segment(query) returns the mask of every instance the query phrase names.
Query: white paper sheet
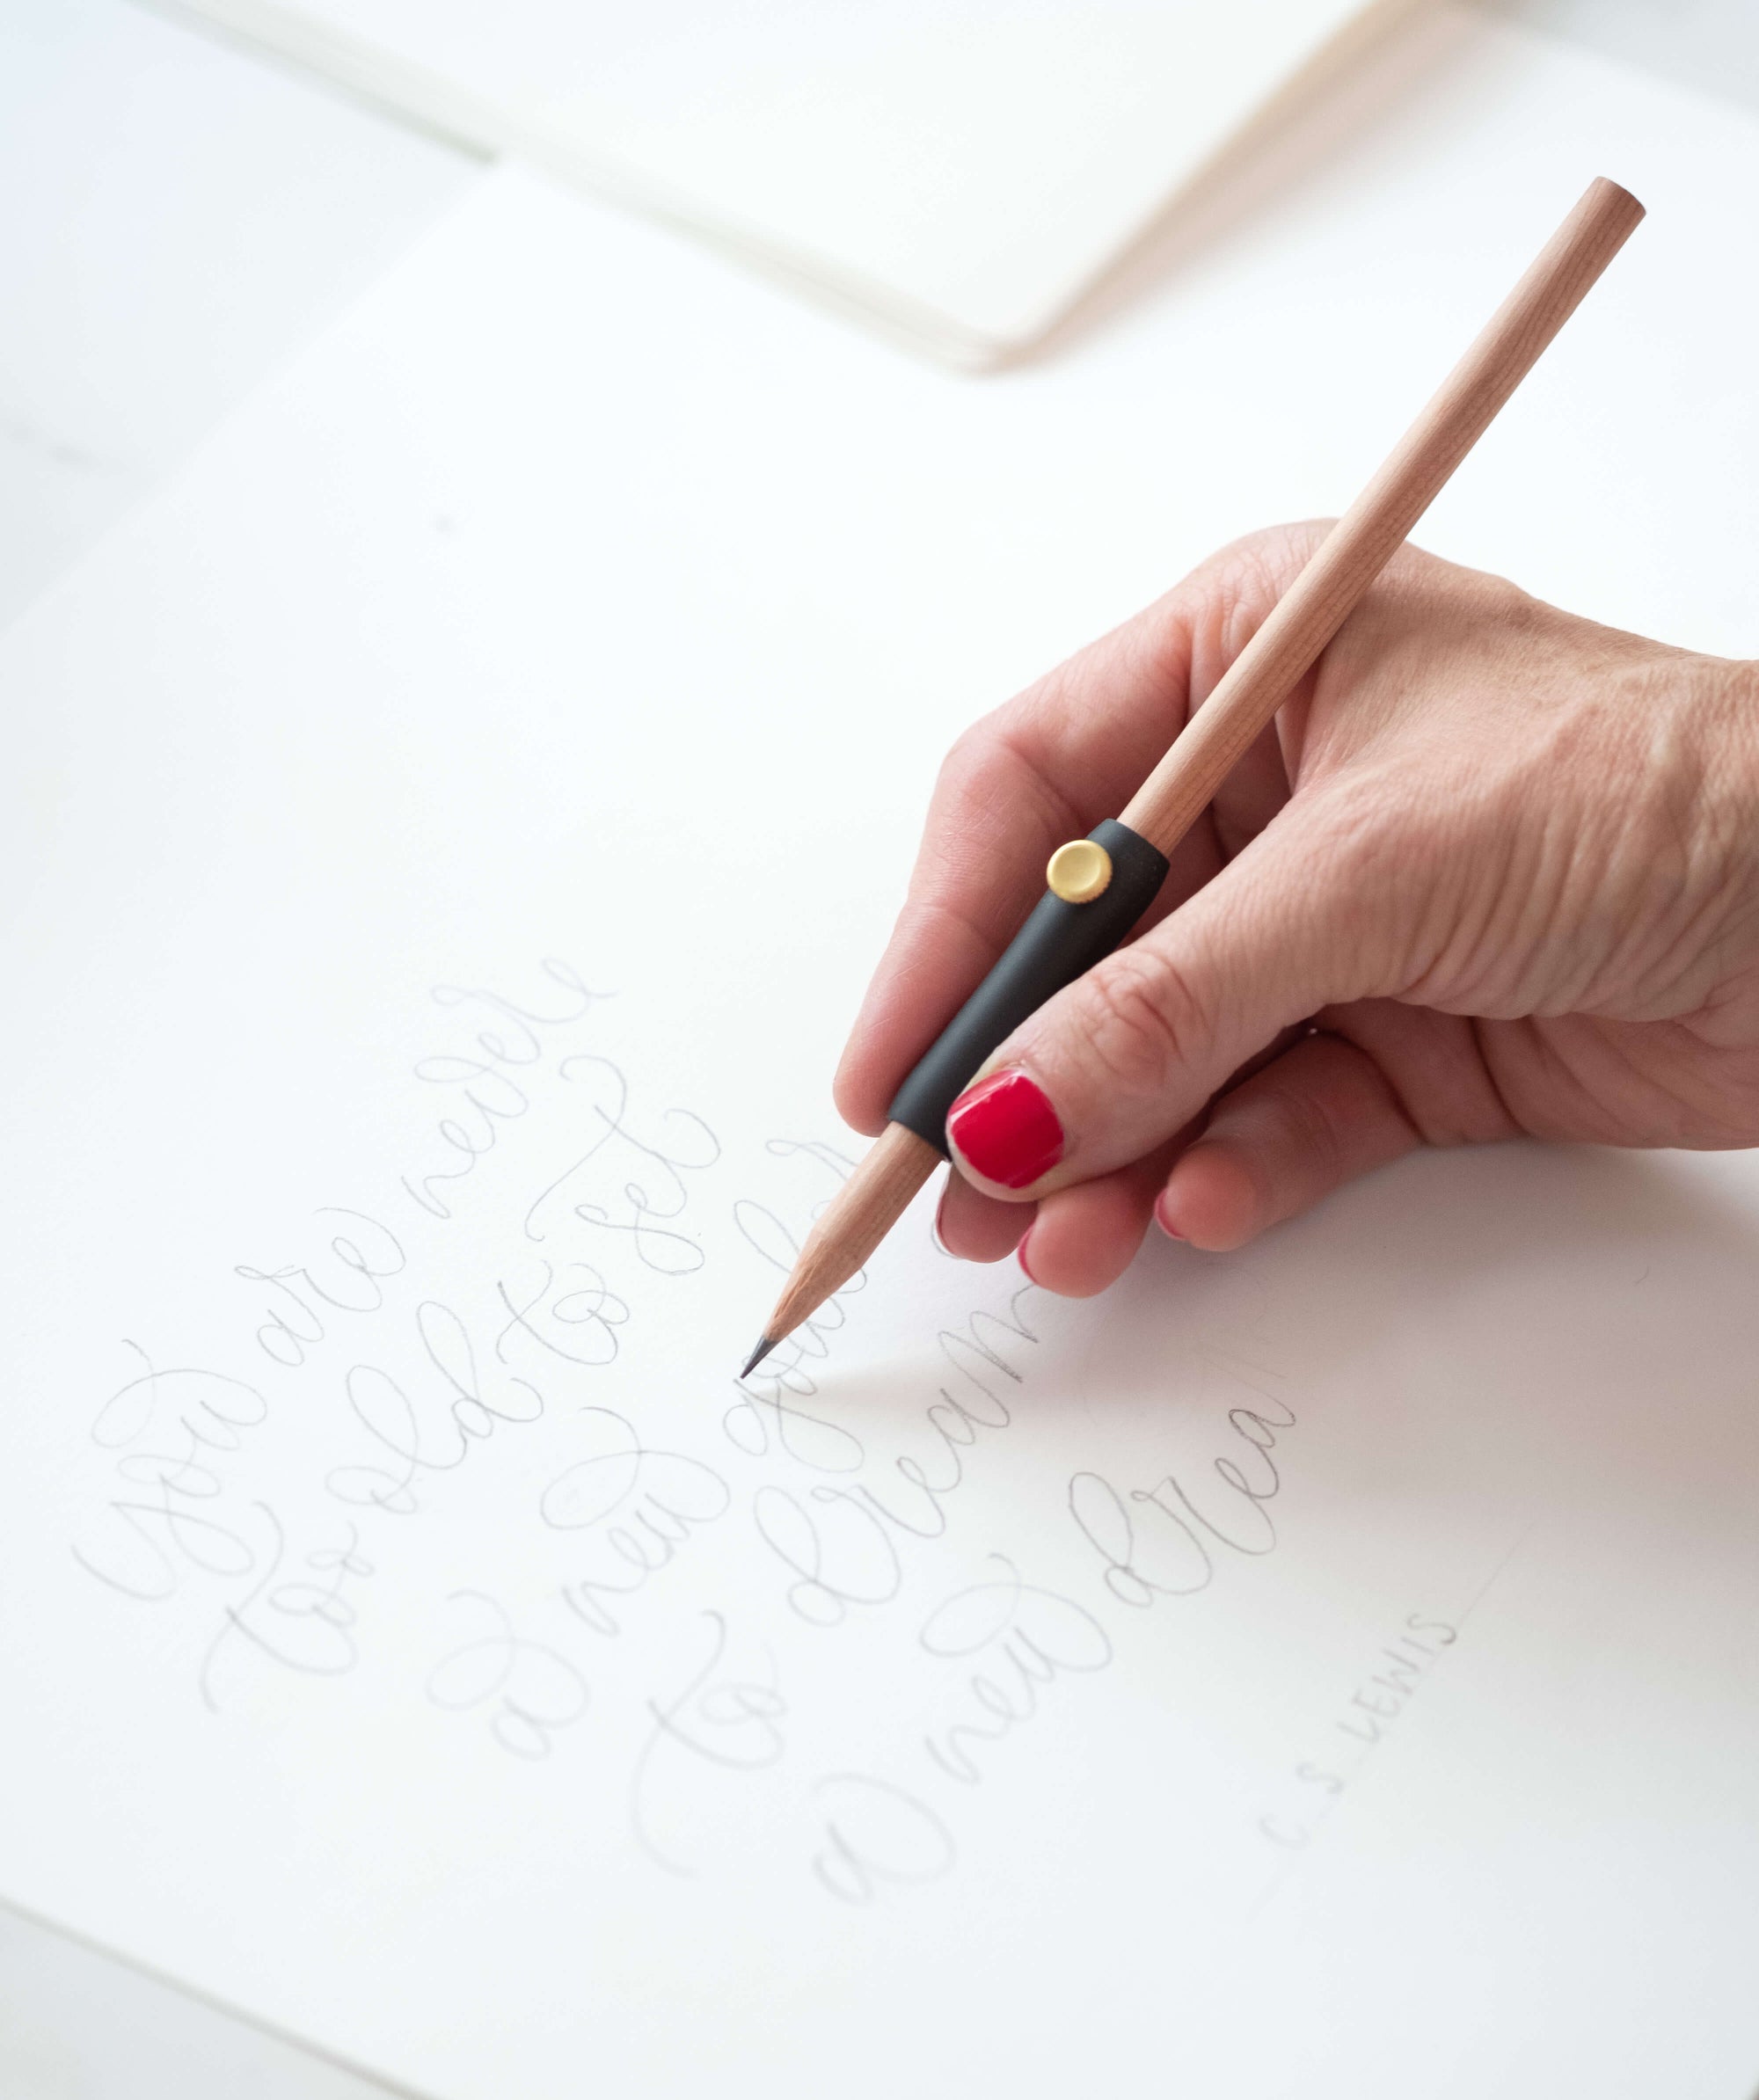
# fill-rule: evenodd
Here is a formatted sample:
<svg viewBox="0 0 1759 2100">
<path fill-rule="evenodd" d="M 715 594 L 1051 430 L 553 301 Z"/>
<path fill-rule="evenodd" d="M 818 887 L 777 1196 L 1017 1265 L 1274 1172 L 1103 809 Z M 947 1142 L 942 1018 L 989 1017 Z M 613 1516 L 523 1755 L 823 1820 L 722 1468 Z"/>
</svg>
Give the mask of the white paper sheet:
<svg viewBox="0 0 1759 2100">
<path fill-rule="evenodd" d="M 980 387 L 906 365 L 630 219 L 500 177 L 7 641 L 5 1394 L 0 1891 L 268 2022 L 445 2100 L 578 2094 L 1022 2095 L 1147 2088 L 1240 2096 L 1740 2096 L 1759 2060 L 1749 1896 L 1759 1865 L 1759 1419 L 1754 1163 L 1517 1149 L 1410 1162 L 1225 1261 L 1157 1245 L 1105 1300 L 1077 1307 L 937 1254 L 917 1214 L 782 1370 L 741 1390 L 729 1373 L 838 1163 L 826 1076 L 900 887 L 934 759 L 959 725 L 1237 529 L 1345 499 L 1590 172 L 1629 180 L 1653 218 L 1432 517 L 1426 538 L 1591 612 L 1717 648 L 1751 645 L 1752 283 L 1733 269 L 1759 189 L 1753 128 L 1609 67 L 1455 24 L 1422 96 L 1070 361 Z"/>
<path fill-rule="evenodd" d="M 981 363 L 1035 339 L 1238 132 L 1317 62 L 1339 69 L 1409 9 L 1411 0 L 655 0 L 585 6 L 544 0 L 174 0 L 480 148 L 518 153 L 624 201 L 690 225 L 945 357 Z"/>
</svg>

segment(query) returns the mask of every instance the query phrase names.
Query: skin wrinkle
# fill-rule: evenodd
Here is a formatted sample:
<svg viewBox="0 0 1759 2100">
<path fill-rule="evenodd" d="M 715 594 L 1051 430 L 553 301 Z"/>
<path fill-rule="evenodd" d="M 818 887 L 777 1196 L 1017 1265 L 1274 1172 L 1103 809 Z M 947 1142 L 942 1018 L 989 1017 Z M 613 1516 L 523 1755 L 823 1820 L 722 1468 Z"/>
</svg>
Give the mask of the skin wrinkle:
<svg viewBox="0 0 1759 2100">
<path fill-rule="evenodd" d="M 1085 995 L 1080 1026 L 1090 1057 L 1124 1094 L 1151 1095 L 1164 1090 L 1169 1072 L 1190 1061 L 1185 1046 L 1206 1039 L 1212 1026 L 1173 966 L 1150 959 L 1140 946 L 1123 948 L 1091 972 L 1077 988 Z"/>
<path fill-rule="evenodd" d="M 989 933 L 954 905 L 942 899 L 933 899 L 907 905 L 906 911 L 914 920 L 937 919 L 952 926 L 965 935 L 977 967 L 986 970 L 998 951 Z"/>
<path fill-rule="evenodd" d="M 1576 1044 L 1568 1032 L 1558 1034 L 1552 1047 L 1584 1104 L 1580 1118 L 1587 1122 L 1593 1105 L 1605 1097 L 1609 1075 L 1630 1097 L 1641 1097 L 1650 1131 L 1641 1141 L 1647 1146 L 1677 1146 L 1702 1149 L 1753 1141 L 1744 1127 L 1720 1115 L 1715 1092 L 1694 1083 L 1690 1060 L 1675 1060 L 1660 1064 L 1636 1057 L 1634 1036 L 1622 1030 L 1609 1030 L 1584 1040 L 1579 1058 L 1569 1056 Z M 1607 1141 L 1619 1141 L 1616 1125 L 1606 1122 Z M 1675 1031 L 1677 1024 L 1661 1024 L 1663 1038 Z M 1535 1134 L 1569 1136 L 1571 1129 Z"/>
<path fill-rule="evenodd" d="M 926 846 L 912 887 L 920 886 L 920 878 L 944 879 L 948 868 L 982 860 L 1004 866 L 1010 861 L 1026 865 L 1018 843 L 1034 820 L 1042 832 L 1049 835 L 1068 821 L 1069 801 L 1005 734 L 968 733 L 970 740 L 948 758 L 937 789 L 937 800 L 950 803 L 964 820 L 941 846 L 946 858 L 938 867 Z"/>
<path fill-rule="evenodd" d="M 1164 713 L 1153 722 L 1155 738 L 1169 743 L 1189 719 L 1200 683 L 1196 667 L 1196 639 L 1184 630 L 1179 616 L 1180 592 L 1169 594 L 1155 609 L 1161 616 L 1142 637 L 1140 656 L 1132 667 L 1134 674 L 1148 689 L 1163 696 Z M 1105 682 L 1089 675 L 1084 682 L 1099 686 L 1100 690 L 1082 692 L 1083 706 L 1106 705 Z"/>
<path fill-rule="evenodd" d="M 1142 621 L 1143 632 L 1119 630 L 1051 675 L 1042 698 L 1029 695 L 1018 703 L 1032 733 L 1044 744 L 1040 762 L 1057 774 L 1069 765 L 1069 755 L 1057 744 L 1055 733 L 1106 721 L 1114 675 L 1101 676 L 1091 660 L 1097 652 L 1113 647 L 1120 656 L 1122 682 L 1145 698 L 1144 718 L 1120 739 L 1108 740 L 1073 767 L 1069 784 L 1084 802 L 1096 797 L 1120 806 L 1134 784 L 1150 769 L 1187 719 L 1190 645 L 1179 623 L 1179 592 L 1158 602 Z"/>
<path fill-rule="evenodd" d="M 1726 1051 L 1751 1045 L 1759 1034 L 1759 973 L 1740 971 L 1741 957 L 1759 952 L 1759 894 L 1748 894 L 1735 901 L 1707 952 L 1706 965 L 1714 968 L 1716 980 L 1699 1010 L 1684 1017 L 1684 1024 L 1709 1048 Z"/>
<path fill-rule="evenodd" d="M 1357 1047 L 1375 1068 L 1404 1122 L 1422 1143 L 1438 1148 L 1451 1148 L 1469 1143 L 1502 1141 L 1525 1134 L 1498 1091 L 1468 1018 L 1398 1009 L 1401 1021 L 1424 1025 L 1451 1068 L 1455 1083 L 1435 1090 L 1437 1102 L 1427 1102 L 1414 1088 L 1408 1092 L 1400 1060 L 1381 1061 L 1376 1054 L 1372 1028 L 1361 1025 L 1366 1017 L 1383 1011 L 1392 1003 L 1372 1001 L 1334 1014 L 1330 1009 L 1321 1017 L 1321 1026 Z M 1437 1113 L 1438 1104 L 1455 1112 L 1446 1116 Z"/>
<path fill-rule="evenodd" d="M 1566 813 L 1549 802 L 1532 820 L 1533 842 L 1528 865 L 1507 862 L 1499 901 L 1504 908 L 1485 925 L 1479 941 L 1477 980 L 1470 974 L 1449 1001 L 1450 1007 L 1470 1003 L 1478 1018 L 1521 1020 L 1536 1014 L 1573 1011 L 1610 959 L 1618 937 L 1612 925 L 1582 926 L 1572 940 L 1566 931 L 1580 916 L 1580 893 L 1598 893 L 1602 879 L 1588 878 L 1588 863 L 1598 858 L 1591 841 L 1586 853 Z M 1552 977 L 1544 991 L 1530 981 L 1506 981 L 1507 958 L 1544 952 L 1557 946 L 1571 954 L 1566 974 Z"/>
<path fill-rule="evenodd" d="M 1046 771 L 1041 759 L 1023 747 L 1026 740 L 1022 734 L 1003 730 L 996 737 L 995 748 L 999 755 L 1013 757 L 1035 801 L 1041 831 L 1062 839 L 1074 835 L 1081 828 L 1079 812 L 1072 799 Z"/>
<path fill-rule="evenodd" d="M 1193 1245 L 1229 1245 L 1416 1143 L 1458 1144 L 1529 1133 L 1632 1145 L 1759 1141 L 1759 666 L 1709 660 L 1570 617 L 1506 583 L 1404 549 L 1180 846 L 1172 879 L 1139 944 L 1046 1007 L 1000 1053 L 1044 1085 L 1068 1136 L 1063 1163 L 1006 1203 L 967 1183 L 948 1203 L 948 1244 L 1007 1243 L 1032 1221 L 1033 1275 L 1049 1289 L 1087 1293 L 1122 1270 L 1158 1188 Z M 1025 913 L 1018 864 L 1115 811 L 1271 609 L 1324 529 L 1304 524 L 1240 543 L 972 733 L 946 771 L 901 924 L 839 1081 L 839 1100 L 867 1115 L 900 1078 L 925 1010 L 948 1013 L 971 987 L 973 943 L 992 924 L 1004 940 Z M 1332 1041 L 1281 1032 L 1308 1008 Z"/>
<path fill-rule="evenodd" d="M 1500 879 L 1478 922 L 1461 921 L 1456 930 L 1456 946 L 1406 986 L 1406 996 L 1435 997 L 1439 982 L 1450 987 L 1440 1002 L 1451 1010 L 1471 1010 L 1486 1017 L 1516 1018 L 1525 1013 L 1563 1014 L 1594 1003 L 1596 983 L 1622 966 L 1621 950 L 1633 918 L 1649 922 L 1654 912 L 1634 894 L 1625 895 L 1613 879 L 1623 842 L 1573 828 L 1575 812 L 1560 806 L 1551 789 L 1595 748 L 1595 733 L 1577 722 L 1564 721 L 1536 732 L 1537 750 L 1476 799 L 1485 821 L 1478 836 L 1471 826 L 1451 847 L 1501 865 Z M 1571 942 L 1574 974 L 1552 980 L 1543 995 L 1506 976 L 1508 958 L 1543 950 L 1565 924 L 1577 928 Z M 1499 856 L 1499 847 L 1511 828 L 1496 806 L 1512 781 L 1538 809 L 1527 860 Z M 1671 903 L 1678 886 L 1646 853 L 1631 858 L 1627 879 Z M 1639 762 L 1621 769 L 1631 778 L 1645 777 Z M 1623 828 L 1623 812 L 1612 807 L 1605 815 Z M 1449 911 L 1453 900 L 1440 896 L 1437 908 Z"/>
<path fill-rule="evenodd" d="M 1199 828 L 1208 842 L 1214 862 L 1219 865 L 1237 858 L 1255 836 L 1264 830 L 1288 804 L 1292 794 L 1288 767 L 1275 724 L 1250 747 L 1237 772 L 1234 806 L 1226 813 L 1213 802 L 1199 820 Z"/>
<path fill-rule="evenodd" d="M 1413 1142 L 1420 1139 L 1420 1134 L 1389 1076 L 1363 1054 L 1357 1051 L 1364 1082 L 1382 1094 L 1393 1113 L 1404 1126 Z"/>
<path fill-rule="evenodd" d="M 1518 1022 L 1501 1037 L 1490 1037 L 1485 1021 L 1475 1016 L 1464 1018 L 1485 1082 L 1512 1133 L 1539 1138 L 1548 1134 L 1522 1117 L 1512 1104 L 1513 1087 L 1504 1084 L 1504 1074 L 1517 1060 L 1522 1046 L 1533 1060 L 1551 1064 L 1551 1076 L 1559 1082 L 1571 1076 L 1556 1054 L 1523 1023 Z"/>
<path fill-rule="evenodd" d="M 1696 894 L 1683 893 L 1675 901 L 1665 938 L 1658 933 L 1641 974 L 1653 984 L 1649 995 L 1629 1017 L 1643 1020 L 1683 1020 L 1702 1009 L 1710 987 L 1700 981 L 1707 975 L 1704 961 L 1693 959 L 1706 955 L 1717 939 L 1718 927 L 1726 910 L 1724 901 L 1707 886 Z M 1583 1010 L 1594 1012 L 1594 1006 L 1585 1002 Z"/>
<path fill-rule="evenodd" d="M 1340 1171 L 1347 1155 L 1344 1140 L 1332 1097 L 1321 1092 L 1310 1095 L 1288 1097 L 1281 1105 L 1281 1116 L 1296 1140 L 1298 1148 L 1306 1152 L 1318 1166 L 1321 1182 L 1330 1182 Z M 1274 1187 L 1266 1190 L 1265 1209 L 1267 1214 L 1274 1208 Z"/>
<path fill-rule="evenodd" d="M 1437 987 L 1456 982 L 1458 965 L 1454 950 L 1468 948 L 1476 937 L 1475 928 L 1460 923 L 1456 901 L 1449 887 L 1440 881 L 1412 881 L 1408 885 L 1416 900 L 1421 930 L 1420 947 L 1415 947 L 1411 959 L 1418 966 L 1399 974 L 1391 988 L 1396 996 L 1418 1003 L 1433 1003 L 1447 1011 L 1453 1003 L 1437 997 Z M 1451 850 L 1471 850 L 1469 839 L 1474 826 L 1442 807 L 1433 791 L 1426 795 L 1425 804 L 1434 806 L 1434 814 L 1422 804 L 1412 813 L 1413 824 L 1427 823 L 1437 842 L 1432 849 L 1439 858 Z"/>
<path fill-rule="evenodd" d="M 1718 664 L 1719 681 L 1708 709 L 1716 745 L 1727 755 L 1722 764 L 1704 766 L 1706 828 L 1733 892 L 1720 926 L 1706 943 L 1704 966 L 1712 981 L 1701 1012 L 1689 1018 L 1700 1039 L 1720 1050 L 1752 1044 L 1759 1034 L 1759 966 L 1741 966 L 1745 959 L 1759 955 L 1759 872 L 1751 852 L 1755 813 L 1738 791 L 1739 784 L 1759 778 L 1759 696 L 1748 666 L 1724 661 Z"/>
<path fill-rule="evenodd" d="M 1192 1148 L 1198 1171 L 1220 1166 L 1238 1183 L 1244 1199 L 1230 1207 L 1209 1243 L 1223 1247 L 1238 1244 L 1297 1210 L 1348 1173 L 1364 1140 L 1376 1155 L 1394 1156 L 1419 1141 L 1417 1133 L 1402 1116 L 1387 1083 L 1369 1057 L 1346 1039 L 1328 1032 L 1307 1036 L 1289 1060 L 1288 1070 L 1303 1065 L 1324 1079 L 1303 1090 L 1244 1088 L 1217 1101 L 1208 1128 Z"/>
<path fill-rule="evenodd" d="M 1671 1018 L 1697 1010 L 1710 995 L 1719 973 L 1715 959 L 1724 946 L 1728 922 L 1748 920 L 1749 932 L 1755 902 L 1751 881 L 1741 890 L 1739 848 L 1749 839 L 1754 813 L 1735 808 L 1677 722 L 1670 725 L 1672 748 L 1663 755 L 1683 774 L 1690 764 L 1690 797 L 1682 788 L 1676 806 L 1668 811 L 1675 820 L 1677 849 L 1693 878 L 1682 886 L 1682 917 L 1675 928 L 1672 949 L 1658 955 L 1651 968 L 1670 967 L 1677 977 L 1701 980 L 1689 988 L 1684 982 L 1659 1010 Z M 1727 712 L 1720 692 L 1704 711 L 1712 725 Z M 1700 959 L 1694 973 L 1690 959 L 1695 952 Z"/>
<path fill-rule="evenodd" d="M 1701 978 L 1699 920 L 1717 915 L 1725 904 L 1719 870 L 1704 867 L 1703 774 L 1675 722 L 1656 720 L 1635 760 L 1631 777 L 1653 778 L 1660 784 L 1653 803 L 1653 820 L 1660 836 L 1653 844 L 1633 836 L 1628 813 L 1607 857 L 1611 864 L 1602 880 L 1605 899 L 1587 905 L 1591 923 L 1602 931 L 1607 951 L 1596 977 L 1581 985 L 1566 1002 L 1558 994 L 1542 1010 L 1595 1012 L 1613 1001 L 1624 1019 L 1675 1019 L 1700 1004 L 1706 986 L 1688 982 L 1694 974 Z"/>
<path fill-rule="evenodd" d="M 1385 812 L 1396 805 L 1383 781 L 1372 775 L 1330 782 L 1297 820 L 1293 802 L 1283 826 L 1301 825 L 1301 849 L 1311 870 L 1310 886 L 1338 901 L 1331 907 L 1339 945 L 1351 958 L 1337 966 L 1333 1003 L 1369 995 L 1377 977 L 1390 984 L 1408 981 L 1413 973 L 1411 959 L 1418 945 L 1418 923 L 1402 919 L 1399 914 L 1421 900 L 1422 889 L 1405 881 L 1409 858 L 1398 830 L 1388 823 Z M 1376 963 L 1368 960 L 1376 938 L 1369 923 L 1376 914 L 1382 920 Z M 1359 924 L 1363 930 L 1360 942 L 1351 938 Z"/>
<path fill-rule="evenodd" d="M 1000 948 L 991 935 L 951 901 L 941 897 L 907 903 L 901 916 L 918 924 L 923 921 L 939 921 L 965 936 L 973 965 L 980 973 L 989 967 Z M 931 1032 L 931 1024 L 925 1024 L 924 1032 Z M 945 1010 L 949 1013 L 954 1010 L 949 1005 Z"/>
<path fill-rule="evenodd" d="M 1566 902 L 1563 891 L 1572 861 L 1580 865 L 1582 842 L 1571 836 L 1560 859 L 1547 832 L 1553 812 L 1544 806 L 1536 835 L 1519 834 L 1520 851 L 1509 852 L 1507 805 L 1510 799 L 1530 800 L 1529 765 L 1524 762 L 1505 767 L 1495 779 L 1483 782 L 1470 814 L 1475 820 L 1458 827 L 1438 857 L 1480 859 L 1495 871 L 1474 915 L 1456 922 L 1451 951 L 1444 948 L 1429 979 L 1413 983 L 1408 995 L 1482 1016 L 1520 1015 L 1528 1003 L 1524 988 L 1500 981 L 1509 958 L 1529 951 L 1563 917 Z M 1540 724 L 1534 733 L 1543 740 L 1541 765 L 1547 770 L 1556 764 L 1554 728 Z"/>
</svg>

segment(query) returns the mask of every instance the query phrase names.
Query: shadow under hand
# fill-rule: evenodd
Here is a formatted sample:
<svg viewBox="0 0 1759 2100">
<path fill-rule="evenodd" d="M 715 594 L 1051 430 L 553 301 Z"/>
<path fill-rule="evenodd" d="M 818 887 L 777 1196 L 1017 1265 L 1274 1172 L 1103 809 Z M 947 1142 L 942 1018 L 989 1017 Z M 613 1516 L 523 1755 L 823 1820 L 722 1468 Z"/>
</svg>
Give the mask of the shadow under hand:
<svg viewBox="0 0 1759 2100">
<path fill-rule="evenodd" d="M 1426 1521 L 1474 1522 L 1486 1498 L 1510 1510 L 1593 1512 L 1594 1521 L 1705 1525 L 1749 1506 L 1759 1487 L 1759 1177 L 1747 1156 L 1653 1155 L 1512 1145 L 1412 1156 L 1233 1256 L 1213 1257 L 1156 1240 L 1106 1303 L 1106 1316 L 1089 1336 L 1077 1382 L 1088 1417 L 1142 1424 L 1144 1407 L 1174 1417 L 1219 1365 L 1242 1381 L 1265 1380 L 1314 1427 L 1302 1464 L 1328 1501 L 1427 1511 Z"/>
</svg>

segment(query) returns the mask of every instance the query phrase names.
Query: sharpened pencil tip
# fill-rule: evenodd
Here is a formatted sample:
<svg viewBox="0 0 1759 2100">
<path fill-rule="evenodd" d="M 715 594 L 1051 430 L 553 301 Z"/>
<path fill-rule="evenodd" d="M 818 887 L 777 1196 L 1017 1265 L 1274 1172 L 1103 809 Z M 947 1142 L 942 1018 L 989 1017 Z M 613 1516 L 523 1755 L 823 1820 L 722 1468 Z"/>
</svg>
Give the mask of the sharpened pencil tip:
<svg viewBox="0 0 1759 2100">
<path fill-rule="evenodd" d="M 748 1375 L 752 1371 L 776 1345 L 774 1339 L 767 1334 L 761 1338 L 739 1374 L 742 1378 Z"/>
</svg>

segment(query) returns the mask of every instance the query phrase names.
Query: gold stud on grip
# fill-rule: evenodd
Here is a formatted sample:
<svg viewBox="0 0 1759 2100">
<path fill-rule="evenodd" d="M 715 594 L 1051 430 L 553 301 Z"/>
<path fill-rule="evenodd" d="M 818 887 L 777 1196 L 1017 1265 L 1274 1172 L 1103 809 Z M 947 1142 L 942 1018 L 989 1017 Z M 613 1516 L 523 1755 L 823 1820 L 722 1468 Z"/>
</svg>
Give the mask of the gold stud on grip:
<svg viewBox="0 0 1759 2100">
<path fill-rule="evenodd" d="M 1052 893 L 1062 901 L 1078 904 L 1091 901 L 1105 893 L 1113 877 L 1113 863 L 1105 847 L 1088 838 L 1063 843 L 1051 857 L 1047 868 L 1047 884 Z"/>
</svg>

